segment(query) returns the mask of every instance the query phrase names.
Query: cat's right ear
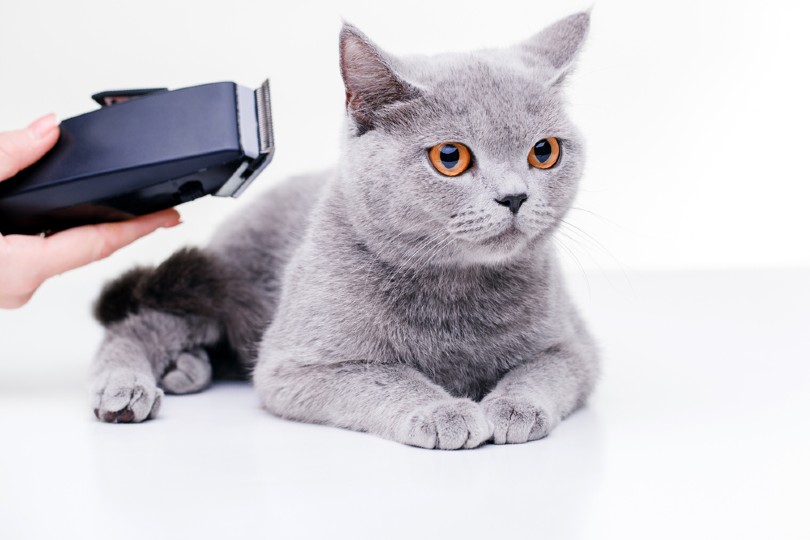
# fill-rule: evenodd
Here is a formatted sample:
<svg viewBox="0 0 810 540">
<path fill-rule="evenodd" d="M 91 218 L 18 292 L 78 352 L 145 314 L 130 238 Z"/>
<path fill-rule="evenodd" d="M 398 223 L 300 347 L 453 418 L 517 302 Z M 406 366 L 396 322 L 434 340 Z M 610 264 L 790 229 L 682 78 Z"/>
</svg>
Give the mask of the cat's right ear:
<svg viewBox="0 0 810 540">
<path fill-rule="evenodd" d="M 564 18 L 552 24 L 528 40 L 518 46 L 525 63 L 531 67 L 542 71 L 545 86 L 549 87 L 559 84 L 571 70 L 587 36 L 590 24 L 590 12 L 581 12 Z"/>
<path fill-rule="evenodd" d="M 344 23 L 340 36 L 340 66 L 346 92 L 346 103 L 347 111 L 356 124 L 359 135 L 372 129 L 383 119 L 387 108 L 397 103 L 407 101 L 419 94 L 417 89 L 398 75 L 394 67 L 394 61 L 353 25 Z"/>
</svg>

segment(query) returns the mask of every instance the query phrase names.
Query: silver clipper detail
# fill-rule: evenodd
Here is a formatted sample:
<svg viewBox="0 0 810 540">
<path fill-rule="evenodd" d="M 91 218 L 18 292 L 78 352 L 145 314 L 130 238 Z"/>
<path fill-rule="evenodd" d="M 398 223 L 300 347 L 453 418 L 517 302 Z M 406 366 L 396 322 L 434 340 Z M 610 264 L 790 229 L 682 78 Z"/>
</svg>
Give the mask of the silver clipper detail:
<svg viewBox="0 0 810 540">
<path fill-rule="evenodd" d="M 244 152 L 249 159 L 245 159 L 233 174 L 214 195 L 222 197 L 238 197 L 271 161 L 275 150 L 274 143 L 270 96 L 269 79 L 266 79 L 255 91 L 243 86 L 237 86 L 237 99 L 240 139 Z"/>
</svg>

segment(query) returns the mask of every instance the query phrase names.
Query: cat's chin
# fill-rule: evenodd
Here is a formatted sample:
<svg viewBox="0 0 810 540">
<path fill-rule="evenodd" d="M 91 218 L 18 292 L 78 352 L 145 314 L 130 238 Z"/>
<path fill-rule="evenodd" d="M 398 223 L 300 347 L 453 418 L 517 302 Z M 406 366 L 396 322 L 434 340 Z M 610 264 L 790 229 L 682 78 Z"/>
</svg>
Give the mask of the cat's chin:
<svg viewBox="0 0 810 540">
<path fill-rule="evenodd" d="M 464 265 L 502 265 L 514 260 L 527 253 L 533 243 L 530 237 L 516 228 L 511 227 L 507 230 L 477 242 L 466 242 L 463 260 Z"/>
</svg>

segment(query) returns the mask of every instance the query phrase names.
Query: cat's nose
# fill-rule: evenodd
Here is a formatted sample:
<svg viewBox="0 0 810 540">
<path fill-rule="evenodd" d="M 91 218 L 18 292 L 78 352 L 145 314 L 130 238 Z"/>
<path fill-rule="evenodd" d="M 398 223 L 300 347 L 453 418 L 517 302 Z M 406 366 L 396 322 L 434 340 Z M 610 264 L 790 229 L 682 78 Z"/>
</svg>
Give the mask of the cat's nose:
<svg viewBox="0 0 810 540">
<path fill-rule="evenodd" d="M 527 200 L 528 196 L 524 193 L 519 193 L 521 194 L 508 195 L 498 199 L 495 199 L 496 202 L 504 206 L 508 206 L 513 214 L 517 214 L 523 202 Z"/>
</svg>

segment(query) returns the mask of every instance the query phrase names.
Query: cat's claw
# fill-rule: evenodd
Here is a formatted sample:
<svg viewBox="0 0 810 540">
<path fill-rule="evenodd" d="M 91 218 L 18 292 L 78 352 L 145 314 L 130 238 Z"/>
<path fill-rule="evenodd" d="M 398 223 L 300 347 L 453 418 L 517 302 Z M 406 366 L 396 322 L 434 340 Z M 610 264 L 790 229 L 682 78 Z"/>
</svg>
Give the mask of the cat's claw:
<svg viewBox="0 0 810 540">
<path fill-rule="evenodd" d="M 549 415 L 542 409 L 520 398 L 504 397 L 496 397 L 491 399 L 484 399 L 481 404 L 483 410 L 489 420 L 493 425 L 493 443 L 498 444 L 508 444 L 523 443 L 545 437 L 550 432 L 551 426 Z"/>
<path fill-rule="evenodd" d="M 207 353 L 201 349 L 196 349 L 192 351 L 180 353 L 172 368 L 164 374 L 159 385 L 169 394 L 186 394 L 200 391 L 204 389 L 210 384 L 212 377 L 212 368 Z"/>
<path fill-rule="evenodd" d="M 418 408 L 407 417 L 403 425 L 402 436 L 402 442 L 415 446 L 450 450 L 464 448 L 474 448 L 481 445 L 492 436 L 492 426 L 477 403 L 466 399 L 454 399 L 434 403 Z"/>
<path fill-rule="evenodd" d="M 112 423 L 126 423 L 141 422 L 156 415 L 159 409 L 163 393 L 148 376 L 129 370 L 116 370 L 101 376 L 93 391 L 94 407 L 95 416 L 102 421 Z"/>
</svg>

